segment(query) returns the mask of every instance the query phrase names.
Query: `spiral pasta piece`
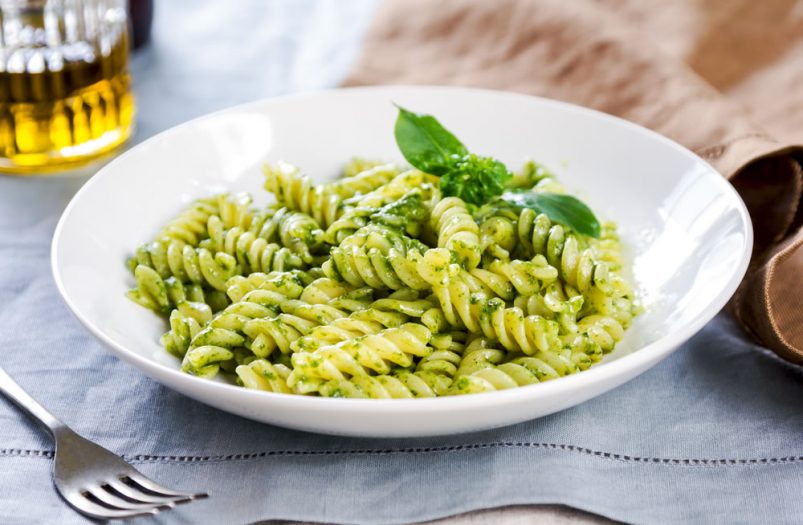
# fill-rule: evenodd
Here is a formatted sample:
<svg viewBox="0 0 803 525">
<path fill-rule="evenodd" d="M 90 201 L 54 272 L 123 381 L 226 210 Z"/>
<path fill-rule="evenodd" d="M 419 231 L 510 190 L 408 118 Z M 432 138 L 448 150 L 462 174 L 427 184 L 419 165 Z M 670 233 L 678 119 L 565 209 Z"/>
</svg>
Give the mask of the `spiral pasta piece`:
<svg viewBox="0 0 803 525">
<path fill-rule="evenodd" d="M 184 284 L 175 275 L 165 279 L 153 269 L 144 265 L 138 265 L 134 272 L 136 287 L 127 292 L 127 297 L 141 305 L 163 315 L 168 315 L 177 305 L 186 300 L 188 295 L 192 295 L 195 302 L 206 303 L 215 311 L 224 308 L 229 301 L 222 292 L 226 288 L 225 283 L 232 276 L 238 273 L 238 269 L 233 260 L 226 258 L 224 253 L 214 257 L 205 250 L 190 250 L 192 256 L 183 259 L 188 263 L 183 268 L 191 268 L 191 272 L 182 275 L 186 280 L 188 274 L 198 280 Z"/>
<path fill-rule="evenodd" d="M 419 397 L 414 389 L 395 376 L 389 375 L 370 376 L 366 375 L 356 375 L 348 379 L 325 381 L 317 387 L 317 393 L 324 397 L 361 398 L 386 399 L 395 399 Z"/>
<path fill-rule="evenodd" d="M 285 272 L 272 272 L 267 274 L 259 272 L 252 273 L 247 276 L 234 276 L 226 282 L 226 293 L 233 302 L 238 302 L 248 293 L 254 290 L 270 290 L 281 294 L 290 299 L 298 299 L 305 290 L 305 285 L 313 280 L 305 272 L 294 270 Z"/>
<path fill-rule="evenodd" d="M 374 288 L 395 290 L 407 287 L 419 290 L 426 289 L 428 285 L 418 272 L 418 261 L 421 257 L 421 251 L 427 249 L 423 244 L 400 233 L 389 227 L 377 224 L 369 224 L 344 240 L 341 244 L 330 251 L 330 259 L 323 264 L 323 270 L 326 276 L 338 280 L 343 280 L 354 286 L 370 286 Z"/>
<path fill-rule="evenodd" d="M 411 169 L 396 175 L 387 183 L 379 186 L 368 192 L 360 192 L 344 200 L 343 204 L 346 208 L 345 213 L 351 208 L 368 208 L 377 209 L 401 198 L 411 190 L 416 189 L 420 190 L 424 201 L 428 201 L 436 193 L 439 182 L 438 178 L 415 169 Z"/>
<path fill-rule="evenodd" d="M 243 364 L 236 367 L 235 372 L 245 388 L 282 393 L 293 393 L 287 384 L 287 379 L 291 371 L 287 366 L 279 363 L 274 364 L 265 359 L 254 359 L 247 364 Z"/>
<path fill-rule="evenodd" d="M 393 163 L 385 163 L 370 168 L 359 173 L 354 176 L 329 183 L 322 186 L 329 192 L 334 193 L 346 198 L 360 194 L 365 194 L 378 189 L 390 183 L 400 172 L 399 167 Z"/>
<path fill-rule="evenodd" d="M 256 272 L 286 271 L 296 269 L 304 269 L 308 267 L 303 257 L 296 254 L 290 249 L 254 236 L 249 231 L 239 236 L 235 251 L 238 261 L 248 265 L 249 270 Z"/>
<path fill-rule="evenodd" d="M 225 194 L 196 200 L 177 216 L 169 221 L 158 233 L 155 240 L 164 242 L 177 241 L 195 246 L 207 236 L 206 226 L 209 218 L 216 215 L 222 215 L 233 226 L 240 221 L 247 221 L 250 216 L 251 197 L 246 194 L 239 194 L 232 196 Z"/>
<path fill-rule="evenodd" d="M 234 350 L 245 346 L 246 339 L 242 331 L 245 323 L 252 319 L 269 317 L 277 315 L 281 306 L 286 300 L 280 293 L 264 290 L 255 290 L 245 295 L 242 300 L 229 306 L 207 323 L 206 327 L 193 337 L 182 361 L 182 371 L 202 377 L 211 377 L 217 374 L 224 362 L 234 360 Z"/>
<path fill-rule="evenodd" d="M 250 196 L 246 194 L 240 194 L 233 196 L 222 194 L 207 198 L 198 200 L 193 203 L 161 229 L 154 241 L 140 245 L 137 249 L 134 256 L 128 260 L 129 268 L 133 273 L 138 265 L 144 265 L 149 266 L 157 270 L 163 278 L 169 277 L 167 255 L 168 248 L 172 246 L 173 251 L 182 251 L 185 245 L 192 247 L 198 247 L 202 241 L 208 237 L 208 229 L 207 225 L 210 218 L 219 217 L 222 212 L 231 226 L 241 223 L 247 224 L 251 219 L 252 215 L 249 206 L 251 202 Z"/>
<path fill-rule="evenodd" d="M 462 345 L 448 349 L 435 349 L 428 355 L 421 358 L 415 370 L 405 369 L 398 369 L 387 375 L 369 376 L 353 376 L 347 380 L 332 380 L 320 385 L 318 391 L 322 396 L 331 397 L 398 398 L 431 397 L 447 395 L 461 357 Z"/>
<path fill-rule="evenodd" d="M 510 362 L 499 365 L 493 365 L 479 370 L 469 375 L 458 376 L 448 391 L 446 395 L 455 395 L 488 392 L 539 383 L 537 376 L 527 367 L 519 363 Z"/>
<path fill-rule="evenodd" d="M 624 336 L 624 329 L 620 323 L 615 319 L 611 317 L 600 315 L 591 315 L 583 318 L 578 321 L 578 331 L 586 335 L 601 348 L 603 352 L 607 353 L 613 350 L 616 343 L 622 340 Z"/>
<path fill-rule="evenodd" d="M 346 212 L 331 224 L 327 229 L 324 236 L 324 240 L 331 245 L 339 245 L 344 239 L 353 234 L 369 223 L 371 216 L 379 209 L 368 207 L 353 208 Z"/>
<path fill-rule="evenodd" d="M 543 358 L 563 362 L 567 374 L 579 370 L 570 357 L 564 355 L 562 342 L 560 338 L 560 324 L 537 315 L 526 315 L 519 306 L 506 307 L 505 302 L 497 297 L 490 298 L 482 292 L 472 292 L 466 282 L 458 277 L 461 269 L 454 264 L 451 273 L 452 277 L 446 285 L 434 285 L 433 291 L 439 302 L 444 319 L 451 325 L 457 327 L 465 327 L 469 332 L 481 334 L 490 339 L 497 340 L 502 347 L 510 351 L 539 356 Z"/>
<path fill-rule="evenodd" d="M 566 296 L 564 289 L 555 283 L 551 283 L 541 294 L 525 296 L 517 296 L 514 300 L 514 305 L 520 308 L 528 315 L 538 315 L 547 319 L 556 320 L 561 326 L 564 333 L 574 333 L 578 331 L 577 320 L 585 303 L 585 299 L 582 295 Z"/>
<path fill-rule="evenodd" d="M 392 164 L 377 166 L 352 177 L 345 178 L 325 185 L 317 186 L 306 176 L 302 176 L 296 167 L 284 162 L 280 162 L 275 166 L 266 166 L 264 171 L 265 175 L 265 189 L 274 194 L 278 202 L 292 210 L 304 212 L 314 218 L 318 224 L 328 228 L 339 216 L 343 199 L 359 193 L 366 193 L 388 182 L 398 173 L 398 169 Z"/>
<path fill-rule="evenodd" d="M 311 352 L 323 346 L 329 345 L 367 335 L 378 333 L 386 327 L 398 326 L 406 322 L 406 317 L 398 314 L 389 314 L 368 309 L 368 310 L 355 312 L 344 318 L 338 319 L 326 325 L 318 326 L 312 329 L 308 334 L 297 339 L 290 346 L 291 352 Z"/>
<path fill-rule="evenodd" d="M 195 245 L 206 236 L 206 224 L 209 217 L 219 213 L 219 208 L 220 196 L 216 196 L 204 199 L 200 199 L 194 202 L 164 226 L 156 236 L 156 240 L 165 241 L 180 241 L 191 245 Z"/>
<path fill-rule="evenodd" d="M 194 304 L 205 305 L 214 313 L 224 309 L 230 302 L 226 294 L 221 291 L 202 286 L 195 284 L 187 284 L 179 282 L 174 276 L 164 280 L 170 302 L 175 305 L 179 305 L 185 302 L 189 302 Z"/>
<path fill-rule="evenodd" d="M 605 353 L 609 352 L 612 350 L 604 351 L 597 340 L 596 340 L 587 332 L 575 333 L 560 336 L 563 343 L 564 351 L 580 370 L 586 370 L 595 363 L 600 361 Z"/>
<path fill-rule="evenodd" d="M 469 269 L 475 268 L 479 263 L 481 255 L 481 248 L 479 236 L 479 228 L 471 215 L 468 211 L 465 202 L 455 196 L 441 199 L 434 207 L 431 214 L 430 223 L 432 227 L 438 233 L 438 247 L 448 249 L 457 255 L 459 261 Z"/>
<path fill-rule="evenodd" d="M 447 395 L 469 394 L 499 390 L 524 386 L 558 378 L 564 375 L 572 373 L 578 369 L 565 356 L 547 353 L 534 356 L 517 356 L 496 348 L 496 341 L 478 337 L 467 346 L 456 375 L 457 377 L 449 389 Z"/>
<path fill-rule="evenodd" d="M 191 340 L 201 331 L 203 326 L 212 319 L 211 309 L 204 308 L 205 304 L 199 303 L 181 302 L 171 313 L 169 320 L 170 330 L 160 338 L 160 342 L 167 351 L 178 358 L 183 358 L 186 351 L 189 347 Z"/>
<path fill-rule="evenodd" d="M 302 176 L 297 168 L 289 164 L 281 162 L 274 167 L 266 166 L 264 171 L 265 175 L 265 189 L 274 194 L 277 201 L 291 209 L 307 213 L 316 219 L 319 224 L 327 226 L 333 223 L 337 218 L 343 197 L 335 193 L 326 193 L 323 187 L 315 186 L 309 177 Z"/>
<path fill-rule="evenodd" d="M 312 352 L 298 352 L 292 355 L 293 370 L 288 379 L 288 385 L 299 393 L 307 393 L 315 391 L 326 381 L 343 381 L 353 376 L 365 376 L 371 373 L 386 375 L 391 371 L 391 364 L 403 367 L 412 366 L 414 356 L 423 357 L 432 352 L 428 344 L 431 334 L 422 324 L 407 323 L 401 326 L 384 330 L 377 334 L 369 335 L 319 348 Z"/>
<path fill-rule="evenodd" d="M 373 222 L 381 223 L 395 227 L 409 236 L 418 237 L 421 232 L 421 227 L 426 224 L 431 201 L 440 195 L 438 188 L 439 181 L 437 177 L 412 169 L 399 174 L 388 183 L 366 194 L 359 194 L 344 200 L 342 213 L 339 219 L 327 229 L 326 240 L 331 244 L 338 243 L 361 227 Z M 389 217 L 393 219 L 389 222 L 381 219 Z M 409 218 L 403 215 L 410 214 Z"/>
<path fill-rule="evenodd" d="M 469 274 L 479 280 L 495 294 L 506 300 L 512 300 L 517 296 L 531 296 L 537 294 L 547 285 L 556 281 L 558 277 L 558 271 L 553 267 L 549 265 L 544 257 L 539 255 L 531 261 L 513 260 L 494 260 L 485 267 L 471 269 Z"/>
<path fill-rule="evenodd" d="M 355 156 L 350 159 L 344 165 L 341 172 L 341 177 L 346 178 L 355 176 L 370 169 L 386 164 L 382 161 Z"/>
<path fill-rule="evenodd" d="M 141 305 L 166 315 L 182 300 L 186 290 L 182 284 L 194 284 L 191 290 L 210 288 L 225 292 L 227 280 L 240 272 L 235 261 L 224 253 L 213 256 L 208 250 L 192 248 L 185 244 L 181 255 L 174 263 L 176 269 L 180 271 L 166 279 L 151 267 L 140 264 L 133 270 L 137 286 L 126 293 L 129 298 Z M 196 296 L 204 294 L 196 292 Z"/>
<path fill-rule="evenodd" d="M 432 397 L 446 395 L 454 380 L 465 346 L 463 342 L 464 334 L 453 332 L 448 336 L 449 344 L 444 346 L 438 344 L 435 340 L 434 333 L 430 341 L 433 351 L 428 355 L 421 358 L 414 369 L 398 369 L 391 374 L 407 388 L 412 397 Z"/>
<path fill-rule="evenodd" d="M 219 198 L 219 210 L 218 214 L 226 228 L 239 227 L 246 229 L 250 226 L 255 214 L 255 210 L 251 207 L 252 201 L 252 197 L 247 193 L 243 192 L 233 196 L 225 195 Z"/>
<path fill-rule="evenodd" d="M 161 276 L 152 269 L 144 266 L 138 266 L 138 275 L 135 269 L 135 278 L 137 282 L 137 286 L 127 291 L 126 296 L 133 301 L 142 306 L 160 314 L 167 315 L 176 306 L 172 302 L 168 294 L 168 288 Z"/>
<path fill-rule="evenodd" d="M 368 304 L 365 309 L 355 309 L 346 318 L 336 319 L 331 322 L 313 329 L 306 335 L 296 340 L 291 346 L 291 350 L 295 352 L 309 352 L 326 345 L 330 345 L 364 336 L 378 333 L 387 328 L 402 326 L 412 318 L 419 318 L 434 305 L 429 301 L 417 299 L 417 295 L 403 290 L 393 294 L 386 298 L 377 300 Z M 340 299 L 335 299 L 331 304 L 336 304 Z"/>
<path fill-rule="evenodd" d="M 618 276 L 614 276 L 611 280 L 611 286 L 613 290 L 612 296 L 607 308 L 599 308 L 597 312 L 614 318 L 625 328 L 629 327 L 635 317 L 641 310 L 635 299 L 635 294 L 630 284 L 626 281 Z"/>
<path fill-rule="evenodd" d="M 616 271 L 622 268 L 622 248 L 617 230 L 616 224 L 612 222 L 603 222 L 601 225 L 601 231 L 599 239 L 595 239 L 590 243 L 590 247 L 593 251 L 595 260 L 606 262 L 611 270 Z"/>
<path fill-rule="evenodd" d="M 279 350 L 283 354 L 289 354 L 291 350 L 291 344 L 317 327 L 330 325 L 337 320 L 348 317 L 352 311 L 342 307 L 345 306 L 360 311 L 368 308 L 368 303 L 359 301 L 334 304 L 337 298 L 326 304 L 311 304 L 298 300 L 288 300 L 281 304 L 282 314 L 275 317 L 251 319 L 244 324 L 243 331 L 248 338 L 250 350 L 258 357 L 267 357 L 275 350 Z"/>
<path fill-rule="evenodd" d="M 489 348 L 476 350 L 468 353 L 457 374 L 458 376 L 448 391 L 447 395 L 454 395 L 487 392 L 530 385 L 558 378 L 567 373 L 571 373 L 571 368 L 566 366 L 566 362 L 549 355 L 539 356 L 523 356 L 510 359 L 510 355 L 506 355 L 498 350 Z"/>
<path fill-rule="evenodd" d="M 204 360 L 204 355 L 211 355 L 214 360 L 227 361 L 234 357 L 234 352 L 239 349 L 256 358 L 267 358 L 275 349 L 287 355 L 291 343 L 314 328 L 347 316 L 353 311 L 367 308 L 369 303 L 364 292 L 359 290 L 348 292 L 341 296 L 332 298 L 327 304 L 311 304 L 295 299 L 290 299 L 278 292 L 268 289 L 257 289 L 249 292 L 241 299 L 207 322 L 206 327 L 190 341 L 190 350 L 186 352 L 184 364 L 188 370 L 200 370 L 204 375 L 208 372 L 203 369 L 214 363 Z M 218 370 L 214 368 L 209 368 L 208 373 L 213 375 Z M 200 365 L 188 360 L 188 356 L 197 360 Z M 229 357 L 226 350 L 233 353 Z"/>
<path fill-rule="evenodd" d="M 326 241 L 332 244 L 339 244 L 350 235 L 355 233 L 368 224 L 380 224 L 412 237 L 420 236 L 421 227 L 427 219 L 428 212 L 425 206 L 423 192 L 419 187 L 409 190 L 399 198 L 378 208 L 360 206 L 348 211 L 327 229 L 325 236 Z"/>
<path fill-rule="evenodd" d="M 481 253 L 486 254 L 493 260 L 505 260 L 510 259 L 511 253 L 516 245 L 516 240 L 517 224 L 515 219 L 499 215 L 493 215 L 481 221 L 479 225 L 480 249 Z"/>
<path fill-rule="evenodd" d="M 306 286 L 302 292 L 300 299 L 310 304 L 321 304 L 326 303 L 343 295 L 354 290 L 354 287 L 343 282 L 326 277 L 321 277 L 316 279 Z"/>
<path fill-rule="evenodd" d="M 504 349 L 500 348 L 499 342 L 481 335 L 474 335 L 466 344 L 455 374 L 457 376 L 468 376 L 479 370 L 493 366 L 504 361 L 508 354 Z"/>
<path fill-rule="evenodd" d="M 139 264 L 135 270 L 135 277 L 140 266 L 155 269 L 160 277 L 165 278 L 172 276 L 185 283 L 194 283 L 225 291 L 225 283 L 231 277 L 242 272 L 235 258 L 228 254 L 222 252 L 214 253 L 204 248 L 193 248 L 192 246 L 174 241 L 169 243 L 154 242 L 147 246 L 147 262 Z"/>
<path fill-rule="evenodd" d="M 279 241 L 294 253 L 300 256 L 305 263 L 312 263 L 314 254 L 323 244 L 324 233 L 314 218 L 304 213 L 291 211 L 286 208 L 281 208 L 268 220 L 263 225 L 257 237 L 272 241 Z"/>
<path fill-rule="evenodd" d="M 566 231 L 562 225 L 552 223 L 546 215 L 539 214 L 529 209 L 523 209 L 519 217 L 518 226 L 518 239 L 523 250 L 528 256 L 543 255 L 551 265 L 559 270 L 561 278 L 570 286 L 582 293 L 588 293 L 592 288 L 599 288 L 604 294 L 609 292 L 610 269 L 607 263 L 595 261 L 593 250 L 583 248 L 577 235 Z"/>
<path fill-rule="evenodd" d="M 323 232 L 312 218 L 302 213 L 289 211 L 284 208 L 275 211 L 271 217 L 256 224 L 260 226 L 245 230 L 239 227 L 223 230 L 221 222 L 214 217 L 209 220 L 209 238 L 204 246 L 220 253 L 225 253 L 235 256 L 245 273 L 257 271 L 265 272 L 305 268 L 314 260 L 313 253 L 322 247 Z"/>
</svg>

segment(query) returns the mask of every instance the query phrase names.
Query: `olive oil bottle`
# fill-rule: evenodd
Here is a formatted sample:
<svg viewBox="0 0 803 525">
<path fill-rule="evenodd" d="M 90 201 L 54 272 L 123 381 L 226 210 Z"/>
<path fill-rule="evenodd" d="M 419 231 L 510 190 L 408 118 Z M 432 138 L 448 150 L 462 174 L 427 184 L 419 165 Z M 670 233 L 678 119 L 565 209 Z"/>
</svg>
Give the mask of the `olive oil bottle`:
<svg viewBox="0 0 803 525">
<path fill-rule="evenodd" d="M 129 42 L 125 5 L 122 0 L 31 0 L 0 3 L 0 146 L 0 172 L 20 174 L 52 173 L 74 169 L 110 152 L 131 137 L 134 114 L 134 104 L 128 67 Z"/>
</svg>

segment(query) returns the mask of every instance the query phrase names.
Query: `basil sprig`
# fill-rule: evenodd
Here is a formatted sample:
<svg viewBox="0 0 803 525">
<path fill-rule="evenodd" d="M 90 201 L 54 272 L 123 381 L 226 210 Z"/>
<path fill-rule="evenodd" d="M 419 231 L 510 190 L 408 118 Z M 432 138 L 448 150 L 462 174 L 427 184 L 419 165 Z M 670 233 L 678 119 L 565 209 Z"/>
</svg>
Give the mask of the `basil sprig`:
<svg viewBox="0 0 803 525">
<path fill-rule="evenodd" d="M 600 236 L 600 224 L 590 209 L 578 199 L 568 195 L 549 193 L 517 192 L 506 192 L 505 187 L 513 176 L 505 164 L 494 158 L 470 153 L 466 146 L 449 131 L 433 116 L 413 112 L 398 106 L 399 111 L 394 131 L 397 144 L 402 154 L 411 165 L 424 172 L 440 177 L 440 187 L 442 195 L 459 197 L 467 203 L 479 206 L 497 200 L 517 209 L 526 208 L 545 214 L 554 222 L 562 224 L 582 234 L 596 237 Z"/>
</svg>

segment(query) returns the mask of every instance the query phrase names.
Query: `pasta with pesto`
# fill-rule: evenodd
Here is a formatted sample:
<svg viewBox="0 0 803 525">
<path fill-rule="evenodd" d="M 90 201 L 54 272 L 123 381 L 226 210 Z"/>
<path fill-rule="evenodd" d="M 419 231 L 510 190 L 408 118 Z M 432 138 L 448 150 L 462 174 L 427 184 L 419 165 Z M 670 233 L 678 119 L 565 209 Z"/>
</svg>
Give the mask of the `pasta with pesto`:
<svg viewBox="0 0 803 525">
<path fill-rule="evenodd" d="M 356 157 L 347 163 L 337 179 L 319 185 L 295 166 L 282 162 L 264 168 L 264 187 L 274 204 L 256 206 L 251 196 L 222 194 L 196 200 L 136 249 L 127 263 L 132 275 L 128 298 L 164 317 L 167 329 L 159 342 L 181 362 L 181 371 L 205 378 L 220 376 L 249 389 L 283 394 L 368 398 L 415 398 L 481 393 L 536 384 L 583 371 L 612 353 L 639 311 L 637 298 L 627 278 L 620 238 L 613 223 L 603 223 L 593 235 L 562 221 L 560 215 L 530 203 L 542 195 L 567 194 L 552 172 L 532 161 L 505 179 L 504 190 L 512 196 L 481 203 L 455 195 L 435 173 Z M 477 159 L 467 157 L 459 169 L 470 170 Z M 486 158 L 481 166 L 499 168 Z"/>
</svg>

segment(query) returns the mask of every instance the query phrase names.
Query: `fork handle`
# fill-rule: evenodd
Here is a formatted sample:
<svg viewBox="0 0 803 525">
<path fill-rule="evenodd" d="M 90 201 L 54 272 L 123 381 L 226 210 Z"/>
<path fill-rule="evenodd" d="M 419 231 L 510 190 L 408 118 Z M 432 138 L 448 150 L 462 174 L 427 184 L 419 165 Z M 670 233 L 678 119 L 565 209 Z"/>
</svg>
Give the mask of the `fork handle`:
<svg viewBox="0 0 803 525">
<path fill-rule="evenodd" d="M 15 404 L 26 412 L 34 419 L 47 428 L 54 437 L 58 431 L 65 429 L 67 427 L 61 421 L 29 395 L 23 388 L 12 379 L 2 367 L 0 367 L 0 391 Z"/>
</svg>

